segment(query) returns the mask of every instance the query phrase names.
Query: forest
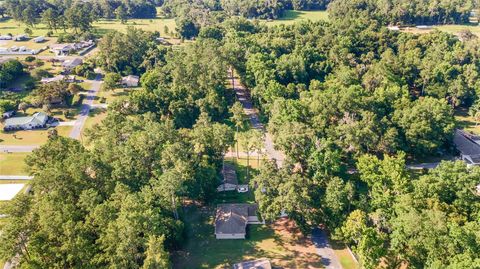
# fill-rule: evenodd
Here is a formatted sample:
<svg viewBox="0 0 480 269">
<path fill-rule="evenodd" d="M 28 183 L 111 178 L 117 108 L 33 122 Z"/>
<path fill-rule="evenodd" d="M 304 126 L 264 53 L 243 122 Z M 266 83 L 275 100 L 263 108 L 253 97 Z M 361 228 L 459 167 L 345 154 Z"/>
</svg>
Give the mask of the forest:
<svg viewBox="0 0 480 269">
<path fill-rule="evenodd" d="M 195 6 L 175 1 L 158 3 L 180 21 L 193 14 L 184 33 L 188 37 L 198 36 L 196 40 L 175 48 L 155 43 L 156 34 L 129 27 L 126 33 L 110 32 L 101 40 L 94 65 L 106 71 L 105 78 L 129 74 L 141 75 L 141 88 L 108 106 L 108 117 L 87 133 L 88 145 L 52 134 L 48 142 L 26 159 L 30 174 L 35 177 L 32 195 L 20 195 L 4 210 L 9 217 L 1 236 L 0 257 L 5 259 L 20 254 L 24 268 L 171 268 L 170 257 L 184 240 L 182 211 L 187 203 L 209 204 L 214 200 L 224 154 L 237 141 L 232 119 L 237 116 L 233 93 L 227 87 L 227 70 L 231 65 L 248 89 L 275 144 L 287 156 L 283 166 L 267 161 L 250 183 L 263 218 L 269 223 L 285 212 L 307 235 L 312 227 L 324 225 L 333 237 L 348 244 L 359 258 L 362 268 L 404 268 L 480 268 L 480 198 L 474 190 L 480 176 L 480 167 L 471 168 L 461 161 L 444 161 L 434 170 L 412 172 L 406 163 L 430 157 L 441 157 L 455 153 L 452 141 L 457 122 L 454 117 L 455 110 L 479 107 L 480 41 L 472 33 L 465 39 L 439 31 L 418 35 L 387 30 L 388 23 L 461 23 L 471 3 L 451 1 L 427 14 L 421 3 L 404 12 L 402 2 L 364 0 L 334 1 L 328 6 L 331 22 L 307 22 L 269 27 L 244 17 L 251 16 L 235 9 L 229 16 L 215 11 L 227 10 L 228 0 Z M 324 7 L 324 3 L 292 2 L 297 8 Z M 194 11 L 206 10 L 205 17 Z M 197 28 L 200 17 L 206 22 Z"/>
</svg>

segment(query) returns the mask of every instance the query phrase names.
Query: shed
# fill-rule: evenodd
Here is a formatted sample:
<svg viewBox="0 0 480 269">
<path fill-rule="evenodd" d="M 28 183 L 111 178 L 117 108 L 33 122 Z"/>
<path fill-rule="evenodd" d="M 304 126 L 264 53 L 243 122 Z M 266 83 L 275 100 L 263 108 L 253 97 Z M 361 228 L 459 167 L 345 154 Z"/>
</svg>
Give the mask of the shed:
<svg viewBox="0 0 480 269">
<path fill-rule="evenodd" d="M 232 191 L 236 190 L 238 185 L 238 181 L 235 168 L 232 164 L 225 163 L 223 166 L 222 170 L 222 174 L 223 178 L 222 183 L 217 187 L 217 191 L 219 192 L 226 191 Z"/>
<path fill-rule="evenodd" d="M 35 38 L 32 40 L 36 43 L 44 42 L 45 40 L 44 36 L 39 36 Z"/>
</svg>

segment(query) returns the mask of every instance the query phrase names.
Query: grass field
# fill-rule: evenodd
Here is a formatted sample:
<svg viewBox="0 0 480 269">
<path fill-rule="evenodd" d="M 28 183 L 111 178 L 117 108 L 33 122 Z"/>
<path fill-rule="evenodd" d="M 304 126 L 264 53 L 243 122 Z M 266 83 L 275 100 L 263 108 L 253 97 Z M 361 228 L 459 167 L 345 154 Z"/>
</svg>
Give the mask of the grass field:
<svg viewBox="0 0 480 269">
<path fill-rule="evenodd" d="M 24 162 L 25 158 L 28 154 L 29 153 L 0 153 L 0 175 L 26 175 L 26 166 Z"/>
<path fill-rule="evenodd" d="M 38 130 L 29 130 L 25 131 L 25 130 L 10 132 L 6 132 L 0 131 L 0 145 L 41 145 L 45 143 L 48 139 L 48 129 L 40 129 Z M 54 128 L 57 129 L 59 135 L 64 136 L 68 136 L 73 127 L 69 126 L 58 126 Z"/>
<path fill-rule="evenodd" d="M 271 260 L 273 266 L 284 268 L 296 268 L 300 269 L 307 268 L 322 268 L 321 263 L 321 258 L 316 254 L 315 249 L 311 243 L 299 234 L 299 231 L 289 222 L 283 219 L 273 224 L 267 225 L 247 225 L 247 239 L 243 240 L 217 240 L 214 235 L 213 218 L 214 209 L 210 207 L 201 207 L 191 206 L 186 208 L 184 215 L 185 216 L 187 237 L 184 248 L 173 255 L 174 264 L 174 268 L 188 268 L 192 269 L 201 268 L 231 268 L 233 264 L 246 260 L 262 258 L 267 258 Z"/>
<path fill-rule="evenodd" d="M 271 21 L 262 20 L 262 22 L 264 22 L 269 26 L 273 26 L 282 24 L 289 25 L 299 21 L 306 20 L 318 21 L 323 20 L 328 21 L 328 12 L 326 11 L 304 11 L 286 10 L 284 16 L 278 19 Z"/>
</svg>

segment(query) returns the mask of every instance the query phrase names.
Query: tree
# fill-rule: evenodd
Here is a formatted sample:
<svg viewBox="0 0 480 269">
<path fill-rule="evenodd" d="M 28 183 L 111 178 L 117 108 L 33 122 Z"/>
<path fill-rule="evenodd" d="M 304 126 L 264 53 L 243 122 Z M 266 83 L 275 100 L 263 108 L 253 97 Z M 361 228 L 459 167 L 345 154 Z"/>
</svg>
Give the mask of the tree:
<svg viewBox="0 0 480 269">
<path fill-rule="evenodd" d="M 469 111 L 469 115 L 475 120 L 476 124 L 477 127 L 480 121 L 480 102 L 478 100 L 470 107 Z"/>
<path fill-rule="evenodd" d="M 236 102 L 230 107 L 230 112 L 232 115 L 230 119 L 234 124 L 236 129 L 236 133 L 237 139 L 236 144 L 237 160 L 238 162 L 239 156 L 239 143 L 238 138 L 239 129 L 245 126 L 244 125 L 245 116 L 242 104 L 240 102 Z"/>
<path fill-rule="evenodd" d="M 2 115 L 6 112 L 15 110 L 16 106 L 15 102 L 8 100 L 0 100 L 0 115 Z"/>
<path fill-rule="evenodd" d="M 247 130 L 249 131 L 239 133 L 239 138 L 240 144 L 247 154 L 247 161 L 246 174 L 247 180 L 249 177 L 249 172 L 250 162 L 249 164 L 250 157 L 250 153 L 256 151 L 258 156 L 258 163 L 259 161 L 259 156 L 261 151 L 264 147 L 264 143 L 263 134 L 260 130 L 254 129 Z"/>
<path fill-rule="evenodd" d="M 23 111 L 25 114 L 26 110 L 31 106 L 29 104 L 25 102 L 21 102 L 18 106 L 18 109 Z"/>
<path fill-rule="evenodd" d="M 164 236 L 159 237 L 155 236 L 151 236 L 148 241 L 148 247 L 146 253 L 146 257 L 142 269 L 166 269 L 170 268 L 169 255 L 164 249 Z"/>
<path fill-rule="evenodd" d="M 114 12 L 118 21 L 119 19 L 123 25 L 124 24 L 126 23 L 128 18 L 127 13 L 124 8 L 123 5 L 120 5 Z"/>
<path fill-rule="evenodd" d="M 103 90 L 109 91 L 111 90 L 115 90 L 115 88 L 117 88 L 121 80 L 121 76 L 117 73 L 107 73 L 104 78 L 103 86 Z"/>
</svg>

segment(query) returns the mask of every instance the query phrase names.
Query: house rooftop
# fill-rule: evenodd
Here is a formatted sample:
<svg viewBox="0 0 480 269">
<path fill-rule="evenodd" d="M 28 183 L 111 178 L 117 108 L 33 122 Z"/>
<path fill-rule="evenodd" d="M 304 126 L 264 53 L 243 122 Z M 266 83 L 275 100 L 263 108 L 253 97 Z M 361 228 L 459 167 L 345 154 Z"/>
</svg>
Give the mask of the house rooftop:
<svg viewBox="0 0 480 269">
<path fill-rule="evenodd" d="M 458 151 L 463 155 L 471 156 L 475 156 L 480 155 L 480 145 L 474 141 L 474 136 L 467 133 L 461 130 L 456 130 L 454 135 L 454 139 L 453 141 Z"/>
<path fill-rule="evenodd" d="M 245 233 L 245 229 L 248 222 L 248 216 L 256 216 L 257 205 L 251 204 L 218 204 L 217 209 L 215 223 L 215 234 L 232 234 Z"/>
<path fill-rule="evenodd" d="M 265 258 L 261 258 L 263 259 L 259 259 L 250 261 L 245 261 L 240 263 L 234 264 L 233 269 L 272 269 L 271 264 L 269 260 Z"/>
<path fill-rule="evenodd" d="M 42 112 L 37 112 L 31 116 L 21 117 L 15 117 L 9 118 L 5 120 L 5 126 L 23 125 L 31 123 L 42 124 L 44 124 L 48 118 L 48 115 Z"/>
<path fill-rule="evenodd" d="M 238 181 L 235 168 L 234 165 L 227 163 L 225 163 L 222 170 L 223 179 L 223 183 L 227 183 L 231 184 L 238 185 Z"/>
</svg>

